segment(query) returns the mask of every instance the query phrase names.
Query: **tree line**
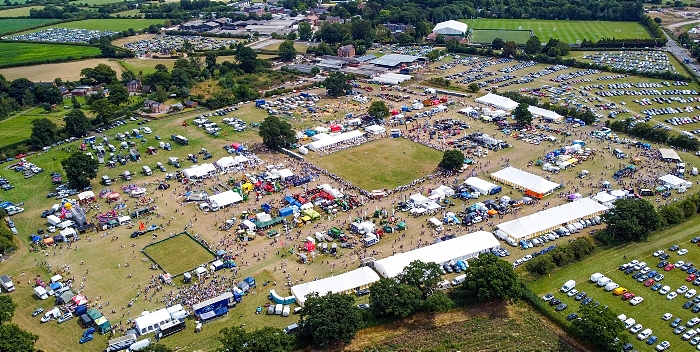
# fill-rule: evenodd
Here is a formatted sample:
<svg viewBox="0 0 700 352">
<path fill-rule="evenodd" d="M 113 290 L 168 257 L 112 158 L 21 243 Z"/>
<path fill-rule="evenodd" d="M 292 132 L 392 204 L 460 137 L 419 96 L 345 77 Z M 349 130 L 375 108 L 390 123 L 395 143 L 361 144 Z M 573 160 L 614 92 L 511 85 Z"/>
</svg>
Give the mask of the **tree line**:
<svg viewBox="0 0 700 352">
<path fill-rule="evenodd" d="M 615 132 L 622 132 L 634 137 L 641 138 L 652 141 L 691 151 L 698 151 L 700 148 L 700 143 L 696 138 L 690 137 L 680 134 L 672 134 L 668 131 L 660 128 L 655 128 L 648 124 L 643 122 L 636 122 L 629 119 L 623 120 L 607 120 L 605 125 Z"/>
<path fill-rule="evenodd" d="M 541 107 L 541 108 L 553 111 L 563 116 L 581 120 L 588 124 L 595 123 L 596 117 L 589 109 L 580 109 L 547 103 L 540 104 L 538 98 L 523 95 L 516 91 L 506 91 L 498 94 L 507 97 L 519 103 L 525 103 L 529 105 Z"/>
</svg>

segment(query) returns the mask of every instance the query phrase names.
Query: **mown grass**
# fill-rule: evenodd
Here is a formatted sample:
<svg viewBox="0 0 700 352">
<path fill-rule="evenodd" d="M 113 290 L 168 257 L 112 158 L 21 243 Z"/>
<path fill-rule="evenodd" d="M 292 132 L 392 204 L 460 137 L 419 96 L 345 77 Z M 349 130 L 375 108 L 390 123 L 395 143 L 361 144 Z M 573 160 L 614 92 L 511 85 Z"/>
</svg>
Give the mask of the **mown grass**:
<svg viewBox="0 0 700 352">
<path fill-rule="evenodd" d="M 144 252 L 149 255 L 152 259 L 166 271 L 174 275 L 179 275 L 200 265 L 206 263 L 215 258 L 212 254 L 197 243 L 189 236 L 185 234 L 181 234 L 176 236 L 149 246 L 144 249 Z M 143 236 L 152 236 L 149 232 Z"/>
<path fill-rule="evenodd" d="M 0 10 L 0 17 L 28 17 L 30 14 L 30 10 L 33 9 L 41 9 L 44 7 L 42 6 L 24 6 L 26 7 L 21 7 L 3 10 Z"/>
<path fill-rule="evenodd" d="M 152 74 L 156 71 L 155 66 L 159 64 L 163 64 L 165 66 L 171 71 L 174 66 L 175 60 L 161 59 L 151 59 L 147 60 L 143 59 L 135 59 L 124 60 L 120 60 L 119 63 L 123 68 L 132 72 L 138 75 L 140 71 L 144 75 Z"/>
<path fill-rule="evenodd" d="M 37 64 L 55 60 L 75 60 L 85 58 L 96 57 L 100 55 L 100 49 L 96 47 L 51 44 L 29 43 L 2 42 L 0 45 L 0 67 Z"/>
<path fill-rule="evenodd" d="M 71 109 L 64 109 L 63 106 L 67 105 L 72 107 L 70 99 L 64 99 L 63 104 L 52 110 L 52 112 L 47 112 L 42 108 L 34 108 L 23 111 L 0 122 L 0 146 L 10 144 L 28 139 L 31 134 L 31 122 L 36 119 L 43 118 L 47 118 L 61 128 L 64 124 L 63 118 Z M 85 105 L 84 97 L 78 97 L 78 101 Z"/>
<path fill-rule="evenodd" d="M 17 32 L 25 29 L 47 24 L 58 22 L 54 19 L 2 19 L 0 22 L 0 35 Z M 19 9 L 14 9 L 10 10 L 6 10 L 0 11 L 0 17 L 21 16 L 21 15 L 14 14 L 14 15 L 7 13 L 7 11 L 13 11 Z"/>
<path fill-rule="evenodd" d="M 164 20 L 160 19 L 124 19 L 111 18 L 107 19 L 92 19 L 69 22 L 43 27 L 30 32 L 34 32 L 49 28 L 68 28 L 94 30 L 100 30 L 123 31 L 132 28 L 136 30 L 140 30 L 148 27 L 153 24 L 158 25 L 162 25 Z"/>
</svg>

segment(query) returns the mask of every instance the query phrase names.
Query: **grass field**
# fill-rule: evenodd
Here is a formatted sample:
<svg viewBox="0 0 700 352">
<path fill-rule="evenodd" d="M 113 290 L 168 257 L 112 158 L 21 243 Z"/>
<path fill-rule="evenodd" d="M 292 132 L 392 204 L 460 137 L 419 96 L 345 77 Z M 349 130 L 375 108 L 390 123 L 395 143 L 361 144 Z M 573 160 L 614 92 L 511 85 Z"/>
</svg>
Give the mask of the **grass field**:
<svg viewBox="0 0 700 352">
<path fill-rule="evenodd" d="M 534 35 L 538 36 L 541 42 L 546 42 L 551 38 L 559 39 L 568 43 L 572 44 L 581 42 L 583 39 L 598 40 L 602 38 L 650 38 L 648 32 L 638 22 L 593 21 L 538 20 L 487 19 L 460 20 L 468 24 L 471 29 L 496 29 L 519 30 L 532 30 Z"/>
<path fill-rule="evenodd" d="M 47 24 L 55 23 L 58 20 L 52 19 L 2 19 L 0 22 L 0 35 L 20 31 L 25 29 Z M 3 15 L 4 11 L 0 11 L 0 17 L 7 17 Z"/>
<path fill-rule="evenodd" d="M 140 10 L 138 9 L 131 9 L 133 10 L 129 10 L 112 14 L 112 17 L 116 17 L 118 15 L 122 17 L 131 16 L 136 16 L 141 17 Z"/>
<path fill-rule="evenodd" d="M 78 21 L 68 22 L 50 26 L 43 27 L 29 32 L 34 32 L 49 28 L 69 28 L 93 30 L 103 30 L 122 31 L 131 28 L 138 30 L 148 27 L 152 24 L 161 25 L 164 20 L 160 19 L 122 19 L 110 18 L 108 19 L 91 19 Z"/>
<path fill-rule="evenodd" d="M 108 4 L 120 2 L 128 2 L 128 0 L 77 0 L 71 3 L 76 4 L 88 4 L 89 6 L 98 5 Z"/>
<path fill-rule="evenodd" d="M 307 48 L 310 46 L 316 46 L 314 45 L 308 45 L 294 42 L 294 48 L 296 49 L 298 53 L 306 53 Z M 281 42 L 264 47 L 263 49 L 268 50 L 278 50 L 280 45 L 283 43 Z"/>
<path fill-rule="evenodd" d="M 0 146 L 13 143 L 24 140 L 29 138 L 31 134 L 31 121 L 40 118 L 47 118 L 60 127 L 64 124 L 63 118 L 69 110 L 64 109 L 62 105 L 70 105 L 70 99 L 64 99 L 63 104 L 59 106 L 51 112 L 47 112 L 42 108 L 34 108 L 27 110 L 21 112 L 0 122 Z M 78 97 L 78 101 L 83 105 L 85 102 L 83 97 Z"/>
<path fill-rule="evenodd" d="M 123 70 L 121 66 L 116 61 L 102 58 L 91 59 L 52 64 L 47 64 L 28 66 L 15 67 L 0 69 L 0 74 L 4 75 L 6 79 L 11 80 L 19 78 L 26 78 L 32 81 L 52 81 L 56 78 L 60 78 L 64 81 L 78 81 L 81 77 L 80 72 L 83 68 L 90 67 L 94 67 L 100 64 L 106 64 L 116 71 L 120 75 Z"/>
<path fill-rule="evenodd" d="M 46 60 L 63 59 L 78 59 L 100 56 L 100 49 L 96 47 L 84 46 L 72 46 L 70 45 L 15 43 L 4 42 L 0 44 L 0 67 L 11 64 L 21 64 L 28 65 Z"/>
<path fill-rule="evenodd" d="M 181 234 L 174 237 L 167 239 L 145 248 L 144 251 L 147 254 L 164 270 L 174 275 L 179 275 L 200 265 L 208 262 L 215 258 L 212 254 L 197 243 L 189 236 L 185 234 Z M 150 236 L 149 233 L 143 236 Z"/>
<path fill-rule="evenodd" d="M 5 17 L 23 17 L 27 16 L 28 17 L 31 9 L 41 9 L 45 6 L 29 6 L 25 7 L 22 7 L 3 10 L 0 10 L 0 18 Z"/>
<path fill-rule="evenodd" d="M 482 43 L 491 43 L 496 38 L 500 38 L 505 41 L 513 41 L 517 44 L 525 44 L 531 36 L 531 32 L 527 30 L 503 30 L 481 29 L 473 29 L 470 40 L 471 42 Z"/>
<path fill-rule="evenodd" d="M 392 189 L 398 186 L 403 185 L 430 173 L 434 172 L 442 156 L 442 152 L 413 142 L 407 139 L 401 138 L 393 139 L 387 138 L 371 142 L 355 147 L 309 160 L 318 166 L 338 175 L 354 185 L 367 190 L 386 188 Z M 357 165 L 365 165 L 359 169 Z"/>
<path fill-rule="evenodd" d="M 123 68 L 137 74 L 141 72 L 145 75 L 155 72 L 155 65 L 162 64 L 170 70 L 174 67 L 175 60 L 160 59 L 129 59 L 127 60 L 120 60 L 119 63 Z"/>
</svg>

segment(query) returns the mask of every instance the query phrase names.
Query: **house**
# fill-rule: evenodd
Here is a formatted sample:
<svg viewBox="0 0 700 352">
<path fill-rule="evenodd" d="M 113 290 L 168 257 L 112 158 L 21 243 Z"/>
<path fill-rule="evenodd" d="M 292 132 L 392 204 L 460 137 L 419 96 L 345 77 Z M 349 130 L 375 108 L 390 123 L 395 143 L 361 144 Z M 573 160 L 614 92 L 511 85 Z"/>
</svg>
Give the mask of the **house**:
<svg viewBox="0 0 700 352">
<path fill-rule="evenodd" d="M 168 112 L 170 108 L 168 105 L 152 100 L 147 100 L 145 101 L 144 102 L 144 108 L 149 109 L 150 109 L 152 113 L 163 113 Z"/>
<path fill-rule="evenodd" d="M 71 92 L 69 88 L 67 86 L 63 85 L 59 87 L 58 87 L 61 92 L 63 96 L 67 96 L 71 94 Z"/>
<path fill-rule="evenodd" d="M 142 87 L 141 82 L 138 80 L 133 80 L 127 83 L 126 82 L 126 87 L 129 93 L 136 93 L 141 91 Z"/>
<path fill-rule="evenodd" d="M 188 108 L 196 108 L 198 105 L 199 104 L 195 101 L 185 101 L 185 107 Z"/>
<path fill-rule="evenodd" d="M 319 16 L 312 12 L 312 13 L 306 16 L 303 20 L 303 21 L 307 22 L 313 26 L 317 26 L 319 20 Z"/>
<path fill-rule="evenodd" d="M 338 16 L 327 16 L 325 21 L 329 23 L 330 24 L 338 23 L 342 23 L 344 22 L 342 18 Z"/>
<path fill-rule="evenodd" d="M 151 88 L 150 85 L 143 85 L 141 89 L 142 94 L 143 93 L 147 93 L 146 94 L 151 92 Z"/>
<path fill-rule="evenodd" d="M 385 23 L 384 26 L 393 34 L 399 34 L 409 30 L 413 29 L 413 25 L 399 24 L 389 23 Z"/>
<path fill-rule="evenodd" d="M 263 4 L 254 4 L 256 5 L 249 6 L 244 8 L 243 11 L 248 14 L 255 14 L 259 16 L 261 16 L 265 14 L 265 5 Z"/>
<path fill-rule="evenodd" d="M 73 90 L 72 93 L 75 96 L 84 96 L 93 91 L 93 87 L 91 86 L 84 85 L 82 86 L 75 87 L 77 88 Z"/>
<path fill-rule="evenodd" d="M 346 45 L 338 48 L 337 52 L 337 56 L 340 57 L 354 57 L 356 53 L 355 49 L 353 45 Z"/>
<path fill-rule="evenodd" d="M 285 13 L 284 9 L 285 11 L 284 7 L 273 6 L 269 6 L 268 9 L 268 11 L 272 14 L 283 14 Z"/>
</svg>

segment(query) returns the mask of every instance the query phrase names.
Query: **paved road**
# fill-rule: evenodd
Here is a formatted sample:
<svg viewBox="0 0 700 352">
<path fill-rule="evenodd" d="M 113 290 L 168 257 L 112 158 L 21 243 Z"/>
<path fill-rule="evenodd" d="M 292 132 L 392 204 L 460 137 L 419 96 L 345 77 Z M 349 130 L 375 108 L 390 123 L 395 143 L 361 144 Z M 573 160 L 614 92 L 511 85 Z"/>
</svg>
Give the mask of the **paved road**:
<svg viewBox="0 0 700 352">
<path fill-rule="evenodd" d="M 674 30 L 679 27 L 683 26 L 687 24 L 696 23 L 700 23 L 700 19 L 692 19 L 694 20 L 689 20 L 665 25 L 663 26 L 673 30 Z"/>
<path fill-rule="evenodd" d="M 696 76 L 700 73 L 700 65 L 697 60 L 691 57 L 687 50 L 681 47 L 665 32 L 664 33 L 668 40 L 668 41 L 664 49 L 669 52 L 676 57 L 676 59 L 682 62 L 687 58 L 691 60 L 686 64 L 693 71 L 692 74 Z"/>
</svg>

